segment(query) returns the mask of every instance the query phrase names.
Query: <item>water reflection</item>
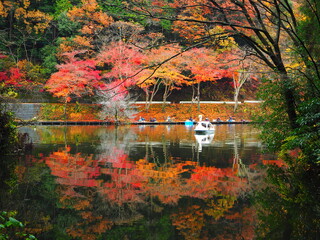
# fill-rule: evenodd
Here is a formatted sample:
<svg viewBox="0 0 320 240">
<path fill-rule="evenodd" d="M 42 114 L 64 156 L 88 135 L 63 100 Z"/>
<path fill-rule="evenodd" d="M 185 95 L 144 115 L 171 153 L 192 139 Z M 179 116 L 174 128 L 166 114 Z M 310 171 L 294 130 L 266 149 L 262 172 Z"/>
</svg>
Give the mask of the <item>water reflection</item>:
<svg viewBox="0 0 320 240">
<path fill-rule="evenodd" d="M 197 143 L 197 151 L 200 152 L 202 151 L 202 145 L 211 144 L 213 140 L 214 136 L 214 134 L 195 134 L 195 136 Z"/>
<path fill-rule="evenodd" d="M 301 161 L 300 155 L 299 151 L 292 150 L 290 157 L 286 156 L 285 162 L 281 166 L 274 165 L 269 168 L 267 178 L 262 190 L 257 193 L 255 198 L 258 215 L 260 216 L 256 229 L 257 239 L 309 239 L 311 240 L 320 238 L 320 195 L 319 191 L 320 177 L 320 171 L 319 164 L 307 163 L 307 161 Z"/>
<path fill-rule="evenodd" d="M 259 173 L 256 167 L 265 156 L 260 154 L 261 146 L 257 138 L 258 132 L 250 126 L 217 126 L 213 142 L 202 146 L 202 152 L 197 150 L 197 141 L 192 130 L 179 126 L 141 126 L 105 127 L 98 126 L 40 127 L 33 129 L 25 128 L 34 140 L 35 146 L 33 153 L 25 157 L 16 168 L 17 178 L 17 188 L 0 201 L 4 209 L 15 209 L 21 214 L 20 218 L 29 222 L 28 228 L 41 239 L 216 239 L 234 239 L 238 238 L 249 239 L 253 238 L 254 212 L 245 198 L 258 185 Z"/>
</svg>

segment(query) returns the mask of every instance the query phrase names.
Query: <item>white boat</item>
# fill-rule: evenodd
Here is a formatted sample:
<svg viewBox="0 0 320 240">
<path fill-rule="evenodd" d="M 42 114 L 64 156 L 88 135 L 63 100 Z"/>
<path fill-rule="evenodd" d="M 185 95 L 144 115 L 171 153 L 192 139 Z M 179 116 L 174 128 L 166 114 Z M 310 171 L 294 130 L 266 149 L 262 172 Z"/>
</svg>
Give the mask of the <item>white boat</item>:
<svg viewBox="0 0 320 240">
<path fill-rule="evenodd" d="M 215 126 L 208 121 L 199 121 L 196 125 L 194 129 L 196 135 L 197 134 L 202 134 L 200 135 L 207 134 L 214 134 L 215 132 Z"/>
</svg>

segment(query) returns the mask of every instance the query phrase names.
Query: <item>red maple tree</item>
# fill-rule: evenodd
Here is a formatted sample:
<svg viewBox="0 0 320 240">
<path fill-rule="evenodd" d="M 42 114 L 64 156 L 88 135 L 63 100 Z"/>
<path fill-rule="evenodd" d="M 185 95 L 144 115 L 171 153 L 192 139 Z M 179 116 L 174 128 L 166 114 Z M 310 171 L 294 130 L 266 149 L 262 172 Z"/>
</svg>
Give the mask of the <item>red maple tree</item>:
<svg viewBox="0 0 320 240">
<path fill-rule="evenodd" d="M 70 102 L 73 96 L 79 97 L 85 95 L 93 95 L 95 89 L 100 87 L 103 85 L 100 80 L 101 78 L 99 70 L 96 70 L 96 61 L 88 59 L 84 60 L 80 60 L 76 55 L 84 52 L 82 51 L 72 51 L 74 52 L 63 53 L 66 58 L 65 63 L 57 65 L 58 72 L 52 74 L 50 78 L 45 85 L 48 91 L 57 97 L 61 97 L 65 103 Z"/>
</svg>

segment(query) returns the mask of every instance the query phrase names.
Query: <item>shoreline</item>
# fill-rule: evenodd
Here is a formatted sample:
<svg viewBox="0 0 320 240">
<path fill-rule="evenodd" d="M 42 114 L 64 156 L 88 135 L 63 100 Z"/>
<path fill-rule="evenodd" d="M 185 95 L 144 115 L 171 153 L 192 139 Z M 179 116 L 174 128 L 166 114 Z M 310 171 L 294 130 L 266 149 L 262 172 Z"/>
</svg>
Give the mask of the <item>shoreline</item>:
<svg viewBox="0 0 320 240">
<path fill-rule="evenodd" d="M 209 119 L 213 124 L 219 117 L 225 123 L 231 117 L 238 123 L 244 120 L 249 122 L 253 121 L 253 116 L 260 111 L 261 111 L 259 103 L 246 103 L 239 105 L 238 109 L 235 112 L 233 105 L 224 103 L 225 104 L 202 103 L 200 111 L 195 104 L 182 103 L 165 105 L 165 108 L 160 104 L 151 105 L 147 111 L 144 104 L 135 104 L 136 112 L 132 117 L 128 118 L 120 116 L 117 124 L 137 124 L 140 118 L 146 119 L 145 124 L 151 123 L 152 119 L 156 119 L 156 124 L 165 124 L 169 116 L 173 123 L 171 124 L 183 124 L 186 120 L 191 118 L 197 121 L 200 114 L 203 119 Z M 16 120 L 15 122 L 21 125 L 31 124 L 44 125 L 60 125 L 65 124 L 72 125 L 102 125 L 115 124 L 114 116 L 110 115 L 105 119 L 102 120 L 100 114 L 100 107 L 96 105 L 67 104 L 66 110 L 62 104 L 17 104 L 15 109 L 12 109 L 15 114 Z"/>
<path fill-rule="evenodd" d="M 30 126 L 39 125 L 51 126 L 64 125 L 78 126 L 97 125 L 183 125 L 190 126 L 194 125 L 198 122 L 196 121 L 192 123 L 194 124 L 190 124 L 186 125 L 185 122 L 180 121 L 172 122 L 120 122 L 98 121 L 72 121 L 68 120 L 66 121 L 60 120 L 56 120 L 58 121 L 32 121 L 28 122 L 16 121 L 15 123 L 19 126 L 27 126 L 32 125 Z M 228 124 L 251 124 L 255 122 L 250 121 L 237 121 L 231 122 L 223 121 L 221 122 L 210 122 L 215 125 Z"/>
</svg>

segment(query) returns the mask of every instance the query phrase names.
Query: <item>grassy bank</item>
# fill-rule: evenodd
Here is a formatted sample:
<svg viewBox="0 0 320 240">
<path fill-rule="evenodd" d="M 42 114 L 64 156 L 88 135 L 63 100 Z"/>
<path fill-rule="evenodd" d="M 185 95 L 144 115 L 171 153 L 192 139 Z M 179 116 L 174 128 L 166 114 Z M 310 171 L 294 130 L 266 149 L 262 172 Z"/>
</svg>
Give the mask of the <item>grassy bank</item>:
<svg viewBox="0 0 320 240">
<path fill-rule="evenodd" d="M 255 113 L 259 111 L 259 104 L 255 103 L 243 103 L 239 105 L 236 112 L 233 111 L 234 106 L 231 104 L 222 104 L 202 103 L 199 111 L 196 104 L 167 104 L 163 110 L 162 104 L 155 104 L 151 105 L 149 111 L 145 111 L 145 104 L 137 104 L 137 113 L 133 119 L 122 119 L 122 121 L 137 121 L 140 116 L 145 118 L 147 121 L 151 118 L 155 118 L 159 121 L 165 121 L 168 116 L 175 121 L 184 121 L 191 117 L 197 121 L 199 114 L 206 118 L 213 120 L 219 117 L 223 120 L 225 120 L 230 116 L 234 117 L 238 122 L 242 119 L 251 120 Z M 91 104 L 68 104 L 65 112 L 63 104 L 42 104 L 37 120 L 59 120 L 82 121 L 96 121 L 103 120 L 99 116 L 100 105 Z M 112 115 L 110 118 L 105 120 L 112 121 Z"/>
</svg>

